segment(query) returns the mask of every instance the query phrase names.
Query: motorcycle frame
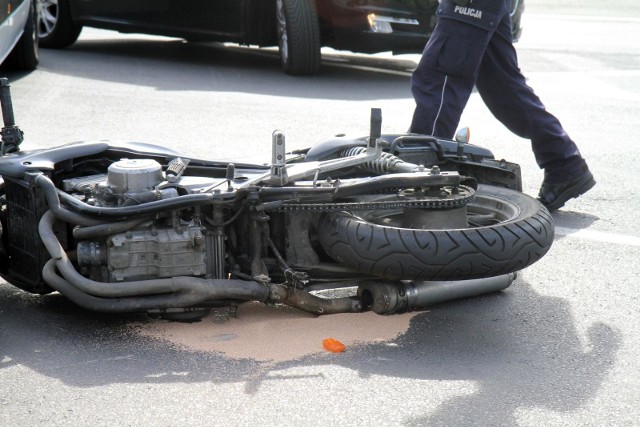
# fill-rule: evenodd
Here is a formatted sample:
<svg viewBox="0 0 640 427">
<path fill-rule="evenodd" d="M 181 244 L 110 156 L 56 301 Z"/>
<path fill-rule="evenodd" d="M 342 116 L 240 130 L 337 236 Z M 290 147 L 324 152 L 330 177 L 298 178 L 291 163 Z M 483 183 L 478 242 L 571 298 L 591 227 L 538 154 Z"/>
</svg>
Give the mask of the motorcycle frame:
<svg viewBox="0 0 640 427">
<path fill-rule="evenodd" d="M 313 202 L 328 202 L 375 189 L 415 187 L 422 185 L 454 185 L 484 182 L 518 188 L 521 181 L 518 165 L 494 159 L 491 152 L 461 141 L 451 141 L 417 135 L 381 135 L 381 110 L 372 108 L 370 134 L 363 138 L 330 140 L 315 150 L 287 153 L 284 133 L 277 131 L 272 134 L 272 164 L 267 166 L 218 162 L 189 158 L 180 159 L 188 164 L 188 174 L 216 178 L 220 182 L 206 194 L 181 196 L 175 203 L 151 203 L 123 208 L 96 208 L 83 204 L 59 189 L 64 178 L 94 168 L 104 174 L 108 165 L 122 158 L 152 159 L 160 163 L 165 171 L 178 154 L 162 147 L 135 143 L 81 142 L 55 148 L 25 152 L 19 150 L 22 134 L 15 124 L 7 79 L 0 79 L 0 98 L 5 126 L 2 131 L 0 170 L 7 209 L 3 219 L 1 275 L 9 282 L 37 293 L 51 292 L 50 285 L 84 307 L 107 312 L 145 311 L 165 314 L 197 312 L 216 305 L 254 300 L 271 303 L 285 303 L 316 314 L 373 310 L 382 314 L 406 311 L 446 299 L 443 295 L 459 297 L 503 289 L 515 279 L 514 273 L 495 278 L 453 282 L 387 283 L 336 263 L 316 250 L 312 237 L 317 215 L 300 212 L 280 212 L 284 200 L 309 200 Z M 91 230 L 102 225 L 101 218 L 112 218 L 129 227 L 166 209 L 176 212 L 187 206 L 199 215 L 206 209 L 210 219 L 205 239 L 213 259 L 208 259 L 207 274 L 202 278 L 164 278 L 115 284 L 92 281 L 75 272 L 67 252 L 77 244 L 72 225 L 80 224 Z M 358 171 L 358 167 L 385 164 L 387 152 L 406 160 L 436 154 L 437 164 L 434 168 L 410 166 L 410 171 L 377 176 Z M 321 298 L 310 292 L 352 286 L 366 282 L 359 295 L 337 298 Z M 344 150 L 359 149 L 357 154 L 342 157 Z M 231 219 L 225 219 L 225 209 L 236 210 Z M 460 172 L 473 171 L 475 178 L 461 176 Z M 248 239 L 237 238 L 248 230 Z M 329 179 L 329 174 L 336 174 L 339 178 Z M 138 295 L 137 288 L 146 290 Z"/>
</svg>

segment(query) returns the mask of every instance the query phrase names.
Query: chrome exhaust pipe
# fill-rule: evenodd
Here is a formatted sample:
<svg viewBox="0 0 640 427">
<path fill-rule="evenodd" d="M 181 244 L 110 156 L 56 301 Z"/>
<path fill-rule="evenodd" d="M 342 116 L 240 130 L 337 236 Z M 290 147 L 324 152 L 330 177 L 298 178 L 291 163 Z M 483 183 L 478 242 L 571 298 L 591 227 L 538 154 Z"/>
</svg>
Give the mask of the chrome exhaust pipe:
<svg viewBox="0 0 640 427">
<path fill-rule="evenodd" d="M 359 286 L 358 294 L 363 310 L 371 310 L 378 314 L 385 315 L 417 310 L 439 303 L 462 298 L 471 297 L 503 290 L 510 286 L 518 275 L 514 272 L 504 275 L 486 278 L 451 281 L 429 281 L 413 282 L 409 281 L 392 283 L 386 282 L 367 282 Z"/>
</svg>

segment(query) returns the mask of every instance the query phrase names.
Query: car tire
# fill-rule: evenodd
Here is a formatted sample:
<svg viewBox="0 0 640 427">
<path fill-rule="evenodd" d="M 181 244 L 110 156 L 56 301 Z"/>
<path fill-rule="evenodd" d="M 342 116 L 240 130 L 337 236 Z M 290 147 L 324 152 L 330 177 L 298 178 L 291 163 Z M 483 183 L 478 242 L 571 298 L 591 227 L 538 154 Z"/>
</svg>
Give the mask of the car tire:
<svg viewBox="0 0 640 427">
<path fill-rule="evenodd" d="M 38 11 L 38 28 L 40 45 L 43 47 L 60 49 L 65 48 L 71 45 L 77 40 L 82 29 L 82 26 L 73 22 L 68 0 L 37 0 L 39 4 Z"/>
<path fill-rule="evenodd" d="M 479 185 L 474 200 L 467 207 L 467 219 L 473 226 L 444 229 L 424 229 L 403 227 L 400 221 L 405 214 L 402 210 L 324 213 L 319 223 L 318 234 L 322 248 L 333 259 L 362 273 L 394 280 L 458 280 L 491 277 L 518 271 L 539 260 L 551 247 L 554 237 L 554 222 L 548 210 L 533 198 L 517 191 L 488 185 Z"/>
<path fill-rule="evenodd" d="M 37 27 L 37 15 L 34 2 L 31 1 L 29 15 L 26 22 L 23 33 L 19 40 L 7 58 L 6 62 L 7 66 L 15 70 L 30 71 L 34 70 L 37 66 L 39 62 L 39 45 Z"/>
<path fill-rule="evenodd" d="M 321 57 L 320 48 L 320 33 L 318 17 L 314 0 L 276 0 L 276 12 L 279 49 L 282 67 L 287 74 L 296 75 L 308 75 L 317 73 L 320 68 Z"/>
</svg>

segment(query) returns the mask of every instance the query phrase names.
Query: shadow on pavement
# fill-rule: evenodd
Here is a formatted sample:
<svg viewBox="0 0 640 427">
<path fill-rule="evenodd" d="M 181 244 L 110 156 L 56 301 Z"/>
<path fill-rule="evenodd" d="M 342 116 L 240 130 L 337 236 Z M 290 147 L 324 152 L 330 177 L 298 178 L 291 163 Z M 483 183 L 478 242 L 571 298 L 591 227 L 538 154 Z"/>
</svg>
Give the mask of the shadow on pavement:
<svg viewBox="0 0 640 427">
<path fill-rule="evenodd" d="M 287 369 L 303 366 L 338 365 L 357 371 L 363 378 L 372 375 L 439 381 L 474 381 L 478 390 L 467 396 L 453 398 L 444 403 L 433 415 L 403 422 L 418 425 L 444 424 L 457 425 L 481 419 L 487 425 L 515 424 L 515 412 L 520 408 L 542 407 L 563 412 L 575 410 L 594 396 L 610 371 L 621 343 L 620 334 L 605 324 L 597 323 L 588 328 L 584 342 L 574 324 L 568 303 L 561 299 L 538 294 L 526 283 L 518 281 L 506 292 L 439 305 L 414 317 L 407 332 L 389 343 L 376 343 L 353 346 L 340 355 L 320 354 L 277 363 L 266 363 L 248 359 L 230 359 L 219 353 L 183 350 L 166 342 L 142 337 L 127 326 L 132 323 L 151 321 L 140 315 L 112 316 L 83 311 L 57 294 L 40 297 L 30 295 L 4 284 L 0 284 L 0 370 L 18 364 L 75 387 L 92 387 L 115 383 L 224 382 L 244 381 L 247 394 L 259 393 L 262 382 L 296 378 L 286 374 Z"/>
<path fill-rule="evenodd" d="M 219 92 L 234 92 L 318 99 L 344 99 L 347 93 L 349 99 L 358 100 L 412 98 L 409 83 L 411 73 L 416 64 L 412 60 L 389 59 L 372 56 L 356 56 L 336 54 L 323 54 L 323 66 L 320 74 L 312 76 L 289 76 L 282 72 L 277 52 L 263 49 L 229 46 L 213 43 L 189 43 L 179 40 L 152 40 L 135 39 L 81 40 L 65 50 L 41 50 L 40 70 L 57 74 L 68 75 L 110 82 L 154 87 L 163 91 L 207 90 Z M 157 70 L 152 74 L 148 73 L 149 68 Z"/>
</svg>

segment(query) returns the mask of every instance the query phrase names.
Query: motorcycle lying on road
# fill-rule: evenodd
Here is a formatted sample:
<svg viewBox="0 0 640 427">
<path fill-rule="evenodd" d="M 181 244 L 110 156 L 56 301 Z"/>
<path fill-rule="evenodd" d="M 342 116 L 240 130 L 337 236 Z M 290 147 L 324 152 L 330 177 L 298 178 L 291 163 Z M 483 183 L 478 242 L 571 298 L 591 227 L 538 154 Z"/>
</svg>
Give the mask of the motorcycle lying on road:
<svg viewBox="0 0 640 427">
<path fill-rule="evenodd" d="M 380 110 L 372 109 L 369 135 L 358 139 L 337 135 L 304 150 L 286 152 L 284 135 L 278 131 L 272 134 L 272 164 L 231 163 L 186 157 L 163 147 L 139 143 L 81 142 L 47 149 L 20 151 L 23 133 L 15 124 L 8 81 L 0 78 L 3 120 L 0 172 L 1 227 L 0 275 L 10 284 L 36 295 L 57 291 L 83 308 L 104 312 L 144 312 L 178 320 L 194 320 L 207 314 L 213 307 L 237 305 L 249 301 L 283 304 L 316 314 L 374 312 L 385 315 L 420 309 L 438 302 L 502 290 L 511 285 L 517 272 L 540 259 L 550 249 L 555 231 L 550 213 L 536 200 L 522 193 L 519 165 L 495 158 L 487 149 L 468 143 L 462 132 L 454 141 L 416 134 L 382 135 Z"/>
</svg>

